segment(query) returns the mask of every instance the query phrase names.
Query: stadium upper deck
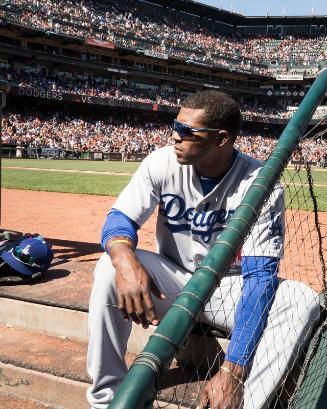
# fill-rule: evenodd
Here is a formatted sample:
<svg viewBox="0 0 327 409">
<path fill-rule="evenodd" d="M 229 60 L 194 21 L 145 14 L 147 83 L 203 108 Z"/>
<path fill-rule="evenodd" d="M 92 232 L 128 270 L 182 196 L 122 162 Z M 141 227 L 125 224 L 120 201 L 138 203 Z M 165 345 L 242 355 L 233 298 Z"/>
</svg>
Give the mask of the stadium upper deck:
<svg viewBox="0 0 327 409">
<path fill-rule="evenodd" d="M 85 38 L 91 42 L 100 40 L 103 46 L 109 47 L 114 45 L 147 53 L 159 53 L 163 59 L 169 56 L 205 63 L 218 62 L 223 65 L 222 59 L 241 60 L 244 66 L 259 63 L 256 71 L 260 72 L 260 65 L 276 68 L 276 66 L 283 71 L 301 67 L 317 67 L 323 64 L 327 57 L 326 17 L 305 18 L 295 17 L 281 19 L 277 18 L 249 18 L 201 5 L 195 5 L 191 2 L 157 1 L 126 0 L 118 1 L 108 0 L 104 2 L 86 0 L 74 2 L 70 0 L 32 0 L 28 2 L 21 0 L 3 1 L 0 10 L 0 17 L 8 21 L 51 32 L 72 36 Z"/>
<path fill-rule="evenodd" d="M 21 99 L 48 100 L 65 104 L 77 104 L 79 109 L 89 106 L 113 113 L 117 110 L 132 112 L 136 111 L 166 120 L 175 114 L 182 99 L 187 95 L 203 88 L 217 88 L 229 93 L 237 99 L 242 108 L 244 122 L 249 126 L 281 127 L 285 124 L 311 84 L 315 73 L 326 58 L 326 26 L 324 17 L 313 20 L 304 17 L 302 29 L 297 21 L 285 19 L 285 34 L 294 31 L 292 36 L 283 37 L 269 35 L 277 30 L 277 26 L 269 26 L 270 21 L 263 17 L 249 20 L 245 17 L 199 5 L 198 16 L 192 15 L 182 7 L 194 6 L 194 2 L 184 2 L 165 1 L 165 7 L 158 1 L 129 0 L 101 2 L 97 1 L 43 0 L 11 0 L 0 3 L 0 79 L 11 83 L 9 100 L 13 106 Z M 326 100 L 313 119 L 312 125 L 326 115 Z M 267 71 L 272 66 L 283 74 L 279 79 Z M 281 59 L 278 64 L 270 64 L 274 62 L 278 54 Z M 205 20 L 203 10 L 213 18 Z M 221 16 L 221 21 L 215 20 L 212 16 Z M 316 28 L 309 25 L 316 21 Z"/>
</svg>

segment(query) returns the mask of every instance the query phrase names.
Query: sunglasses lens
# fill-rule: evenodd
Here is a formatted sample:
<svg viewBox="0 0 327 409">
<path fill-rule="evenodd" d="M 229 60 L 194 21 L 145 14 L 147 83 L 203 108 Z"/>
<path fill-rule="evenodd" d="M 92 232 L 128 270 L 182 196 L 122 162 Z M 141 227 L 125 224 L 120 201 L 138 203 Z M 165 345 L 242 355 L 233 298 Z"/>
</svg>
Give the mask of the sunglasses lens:
<svg viewBox="0 0 327 409">
<path fill-rule="evenodd" d="M 174 121 L 174 130 L 180 135 L 178 136 L 184 137 L 188 137 L 193 136 L 193 132 L 192 132 L 191 128 L 184 124 L 177 121 Z"/>
<path fill-rule="evenodd" d="M 21 248 L 17 246 L 13 251 L 15 256 L 24 263 L 32 265 L 34 262 L 34 258 L 28 255 L 23 253 Z"/>
</svg>

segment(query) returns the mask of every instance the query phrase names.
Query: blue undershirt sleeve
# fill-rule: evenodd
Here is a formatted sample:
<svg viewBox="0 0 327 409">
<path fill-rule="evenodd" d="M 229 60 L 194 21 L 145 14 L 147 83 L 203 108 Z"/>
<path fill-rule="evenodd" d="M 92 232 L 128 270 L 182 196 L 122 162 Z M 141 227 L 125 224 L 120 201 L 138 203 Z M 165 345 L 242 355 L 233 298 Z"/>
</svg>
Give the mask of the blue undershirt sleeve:
<svg viewBox="0 0 327 409">
<path fill-rule="evenodd" d="M 279 258 L 267 257 L 248 256 L 242 258 L 242 270 L 243 280 L 242 293 L 236 309 L 235 318 L 235 322 L 231 337 L 230 343 L 226 354 L 225 359 L 236 364 L 243 366 L 247 366 L 251 364 L 254 356 L 256 347 L 266 325 L 268 314 L 278 286 L 278 276 L 277 278 Z"/>
<path fill-rule="evenodd" d="M 113 208 L 109 213 L 102 229 L 101 245 L 105 251 L 105 246 L 108 240 L 114 237 L 121 236 L 127 237 L 134 242 L 136 247 L 138 240 L 137 231 L 139 228 L 138 224 L 136 223 L 126 215 L 120 211 Z"/>
</svg>

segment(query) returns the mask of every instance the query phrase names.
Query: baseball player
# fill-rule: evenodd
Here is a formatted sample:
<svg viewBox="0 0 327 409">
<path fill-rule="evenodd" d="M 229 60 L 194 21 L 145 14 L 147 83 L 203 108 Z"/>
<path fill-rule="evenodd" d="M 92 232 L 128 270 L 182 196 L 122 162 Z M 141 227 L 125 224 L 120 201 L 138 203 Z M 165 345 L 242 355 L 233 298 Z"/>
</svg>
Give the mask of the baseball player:
<svg viewBox="0 0 327 409">
<path fill-rule="evenodd" d="M 102 243 L 105 250 L 95 269 L 95 278 L 90 301 L 89 328 L 88 370 L 93 382 L 87 393 L 89 403 L 93 409 L 107 408 L 127 371 L 124 357 L 133 321 L 146 328 L 151 323 L 156 326 L 214 243 L 245 194 L 261 167 L 260 162 L 234 149 L 234 142 L 240 131 L 241 119 L 240 109 L 231 97 L 216 91 L 202 91 L 186 98 L 174 123 L 173 139 L 176 144 L 156 150 L 144 160 L 126 188 L 122 191 L 110 212 L 103 228 Z M 283 189 L 278 185 L 268 200 L 241 251 L 205 308 L 199 320 L 231 332 L 229 347 L 220 370 L 205 386 L 199 398 L 198 408 L 261 408 L 270 401 L 310 333 L 319 315 L 318 295 L 303 283 L 279 280 L 277 276 L 279 261 L 283 254 L 284 218 Z M 137 231 L 158 206 L 156 234 L 157 253 L 137 249 Z"/>
</svg>

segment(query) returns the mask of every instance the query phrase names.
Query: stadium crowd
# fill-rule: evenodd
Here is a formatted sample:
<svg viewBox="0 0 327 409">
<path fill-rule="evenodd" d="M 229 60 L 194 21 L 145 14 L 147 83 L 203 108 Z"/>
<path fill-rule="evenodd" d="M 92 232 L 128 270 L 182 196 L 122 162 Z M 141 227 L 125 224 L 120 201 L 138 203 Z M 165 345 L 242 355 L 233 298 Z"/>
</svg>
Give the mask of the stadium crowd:
<svg viewBox="0 0 327 409">
<path fill-rule="evenodd" d="M 186 94 L 182 92 L 175 92 L 157 88 L 139 88 L 136 86 L 132 87 L 126 84 L 112 85 L 109 79 L 99 77 L 91 76 L 80 78 L 72 76 L 72 73 L 61 73 L 51 72 L 47 74 L 35 71 L 17 70 L 10 68 L 0 68 L 0 75 L 8 81 L 21 86 L 57 92 L 113 99 L 135 102 L 157 104 L 172 106 L 179 106 L 180 102 L 185 98 Z M 289 119 L 292 115 L 293 111 L 286 108 L 270 104 L 263 104 L 259 105 L 244 103 L 241 106 L 243 115 L 274 119 Z M 327 114 L 327 109 L 321 109 L 314 114 L 314 119 L 318 119 Z"/>
<path fill-rule="evenodd" d="M 160 13 L 148 7 L 147 12 L 136 6 L 136 0 L 110 1 L 104 3 L 96 0 L 29 0 L 4 0 L 0 6 L 0 17 L 21 24 L 51 32 L 112 42 L 117 45 L 138 50 L 148 50 L 184 59 L 196 63 L 210 63 L 231 69 L 235 67 L 267 75 L 267 69 L 261 63 L 271 59 L 280 61 L 281 73 L 289 69 L 285 62 L 307 65 L 314 64 L 327 57 L 327 42 L 325 36 L 306 37 L 302 36 L 273 37 L 269 36 L 246 36 L 238 34 L 227 35 L 198 17 L 197 24 L 190 24 L 180 13 L 161 6 Z M 100 152 L 145 153 L 171 142 L 171 128 L 164 123 L 145 122 L 131 115 L 123 120 L 113 119 L 101 120 L 90 117 L 74 116 L 60 112 L 39 115 L 17 112 L 3 116 L 3 143 L 27 147 L 56 147 L 68 150 Z M 46 75 L 42 72 L 1 68 L 0 73 L 9 81 L 23 87 L 38 88 L 59 92 L 146 103 L 178 106 L 186 94 L 179 92 L 173 92 L 158 88 L 140 88 L 127 83 L 114 84 L 108 79 L 91 76 L 82 79 L 70 74 L 51 72 Z M 265 135 L 259 132 L 241 135 L 237 143 L 241 150 L 260 159 L 265 159 L 274 147 L 276 139 L 273 135 Z M 293 110 L 286 107 L 243 103 L 241 107 L 243 115 L 271 118 L 286 119 L 291 117 Z M 304 141 L 304 152 L 311 160 L 319 162 L 326 154 L 326 140 Z M 314 118 L 319 118 L 327 113 L 323 108 Z"/>
<path fill-rule="evenodd" d="M 238 137 L 236 145 L 241 151 L 262 161 L 266 160 L 273 150 L 277 142 L 277 139 L 272 137 L 260 135 L 253 135 L 246 132 L 242 132 L 242 135 Z M 309 162 L 313 162 L 320 166 L 324 167 L 327 166 L 327 139 L 320 138 L 316 139 L 305 139 L 300 145 L 303 157 Z M 300 160 L 301 155 L 299 149 L 293 153 L 292 159 L 295 161 Z"/>
<path fill-rule="evenodd" d="M 115 152 L 138 153 L 147 153 L 159 147 L 171 142 L 170 136 L 171 132 L 170 128 L 164 124 L 154 124 L 150 122 L 146 122 L 127 116 L 124 121 L 111 118 L 101 120 L 91 117 L 71 116 L 59 111 L 53 114 L 27 114 L 13 112 L 3 116 L 3 133 L 2 138 L 3 144 L 31 147 L 62 148 L 60 149 L 84 152 Z"/>
<path fill-rule="evenodd" d="M 181 58 L 191 58 L 190 52 L 194 54 L 195 60 L 209 61 L 213 63 L 223 64 L 223 59 L 238 60 L 243 64 L 273 60 L 277 60 L 281 62 L 291 62 L 303 65 L 315 64 L 319 61 L 327 58 L 326 36 L 315 36 L 311 38 L 303 36 L 287 36 L 283 39 L 270 36 L 245 36 L 236 34 L 227 35 L 215 29 L 206 22 L 199 19 L 197 24 L 190 24 L 180 13 L 161 7 L 160 14 L 150 10 L 145 14 L 132 0 L 99 2 L 87 0 L 81 0 L 74 2 L 70 0 L 32 0 L 28 2 L 24 0 L 11 0 L 4 3 L 0 12 L 0 17 L 32 27 L 62 34 L 87 38 L 89 37 L 111 42 L 120 46 L 166 53 Z"/>
<path fill-rule="evenodd" d="M 179 105 L 180 100 L 184 98 L 186 94 L 175 92 L 175 93 L 157 89 L 147 88 L 128 87 L 126 84 L 122 83 L 118 86 L 112 85 L 109 79 L 98 77 L 89 76 L 85 78 L 72 77 L 71 73 L 57 73 L 53 72 L 47 75 L 43 73 L 29 71 L 0 68 L 0 74 L 10 82 L 21 86 L 64 93 L 92 96 L 96 97 L 118 99 L 128 101 L 146 103 L 156 103 L 164 105 L 176 106 Z"/>
<path fill-rule="evenodd" d="M 78 116 L 62 112 L 50 113 L 29 113 L 7 112 L 3 118 L 3 131 L 2 140 L 3 144 L 15 146 L 21 152 L 22 148 L 59 148 L 66 150 L 80 152 L 117 152 L 125 154 L 134 153 L 141 153 L 146 154 L 162 146 L 174 143 L 171 137 L 172 128 L 165 123 L 158 123 L 146 122 L 140 117 L 130 115 L 122 119 L 110 117 L 105 120 L 93 117 Z M 277 141 L 276 137 L 258 128 L 258 133 L 243 131 L 237 140 L 236 146 L 243 152 L 264 161 L 272 151 Z M 321 164 L 327 162 L 327 139 L 307 139 L 301 144 L 303 153 L 308 160 Z"/>
</svg>

